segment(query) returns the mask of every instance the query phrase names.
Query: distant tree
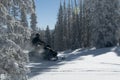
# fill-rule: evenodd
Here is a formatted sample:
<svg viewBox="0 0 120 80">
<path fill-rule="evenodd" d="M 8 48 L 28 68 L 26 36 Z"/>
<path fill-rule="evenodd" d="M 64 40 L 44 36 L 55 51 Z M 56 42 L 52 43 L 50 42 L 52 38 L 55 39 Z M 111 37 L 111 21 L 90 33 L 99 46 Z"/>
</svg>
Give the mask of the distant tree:
<svg viewBox="0 0 120 80">
<path fill-rule="evenodd" d="M 72 9 L 72 32 L 71 30 L 72 36 L 72 49 L 75 49 L 80 47 L 80 40 L 79 42 L 80 35 L 79 37 L 80 33 L 79 35 L 80 31 L 78 30 L 80 30 L 79 25 L 79 16 L 78 9 L 78 5 L 76 0 L 74 0 L 74 5 Z"/>
<path fill-rule="evenodd" d="M 63 46 L 64 50 L 67 49 L 67 45 L 68 41 L 67 43 L 68 36 L 68 32 L 67 21 L 67 11 L 66 4 L 65 0 L 64 0 L 63 7 L 63 28 L 62 26 L 63 30 L 63 44 L 64 48 Z"/>
<path fill-rule="evenodd" d="M 45 32 L 45 40 L 46 44 L 51 46 L 51 34 L 48 24 Z"/>
<path fill-rule="evenodd" d="M 55 28 L 55 38 L 54 38 L 55 40 L 54 44 L 56 44 L 54 46 L 56 50 L 63 50 L 64 46 L 62 45 L 64 45 L 63 36 L 63 8 L 61 3 L 60 6 L 58 14 L 57 22 Z"/>
<path fill-rule="evenodd" d="M 55 29 L 51 30 L 51 46 L 54 50 L 55 49 L 54 44 L 55 46 L 54 42 L 55 38 L 54 40 L 55 34 L 55 30 L 53 30 Z"/>
<path fill-rule="evenodd" d="M 67 48 L 70 49 L 72 45 L 72 5 L 70 4 L 72 4 L 71 0 L 69 0 L 67 8 Z"/>
<path fill-rule="evenodd" d="M 92 30 L 91 32 L 92 27 L 89 23 L 91 22 L 89 21 L 93 21 L 91 18 L 93 14 L 91 16 L 90 10 L 88 10 L 92 8 L 87 6 L 92 6 L 91 2 L 92 4 L 92 1 L 88 0 L 83 0 L 85 1 L 81 0 L 80 1 L 80 29 L 81 33 L 80 31 L 81 37 L 81 47 L 86 48 L 86 47 L 90 47 L 91 45 L 91 34 Z M 89 3 L 89 1 L 90 1 L 90 2 Z M 93 3 L 94 5 L 94 2 Z"/>
<path fill-rule="evenodd" d="M 40 28 L 38 29 L 38 33 L 40 33 L 40 36 L 41 40 L 45 41 L 45 30 Z M 33 32 L 34 34 L 34 31 Z"/>
</svg>

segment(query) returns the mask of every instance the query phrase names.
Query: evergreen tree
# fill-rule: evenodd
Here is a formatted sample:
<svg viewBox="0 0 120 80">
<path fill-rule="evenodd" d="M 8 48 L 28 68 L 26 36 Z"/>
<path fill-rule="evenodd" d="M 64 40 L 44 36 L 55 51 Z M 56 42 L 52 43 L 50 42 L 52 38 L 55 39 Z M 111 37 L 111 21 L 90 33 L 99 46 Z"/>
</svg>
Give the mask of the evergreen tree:
<svg viewBox="0 0 120 80">
<path fill-rule="evenodd" d="M 46 44 L 51 46 L 51 34 L 48 24 L 45 32 L 45 40 Z"/>
<path fill-rule="evenodd" d="M 58 14 L 58 18 L 55 28 L 55 46 L 54 46 L 56 50 L 63 50 L 64 41 L 63 40 L 63 8 L 61 3 L 60 2 L 60 6 Z"/>
<path fill-rule="evenodd" d="M 31 23 L 30 27 L 31 27 L 33 31 L 37 31 L 36 30 L 37 18 L 36 20 L 37 17 L 35 11 L 35 4 L 34 0 L 32 0 L 33 4 L 33 10 L 34 10 L 31 14 L 31 21 L 30 25 Z"/>
<path fill-rule="evenodd" d="M 19 11 L 20 13 L 19 9 L 20 10 L 18 6 L 12 6 L 12 9 L 11 14 L 15 19 L 19 19 Z"/>
<path fill-rule="evenodd" d="M 67 48 L 70 49 L 72 45 L 72 13 L 71 0 L 69 0 L 67 8 Z"/>
<path fill-rule="evenodd" d="M 90 9 L 92 8 L 87 6 L 92 6 L 91 2 L 92 4 L 92 0 L 90 3 L 89 1 L 91 0 L 84 0 L 84 3 L 83 0 L 81 0 L 80 5 L 81 10 L 82 9 L 80 12 L 80 19 L 81 33 L 81 43 L 82 47 L 87 48 L 85 47 L 90 47 L 91 45 L 90 39 L 91 35 L 91 31 L 92 27 L 89 23 L 89 22 L 94 20 L 91 19 L 90 21 L 91 16 L 92 16 L 89 9 Z M 94 2 L 93 3 L 94 5 Z"/>
<path fill-rule="evenodd" d="M 28 27 L 28 24 L 26 12 L 25 5 L 21 5 L 23 6 L 21 9 L 21 22 L 24 27 Z"/>
<path fill-rule="evenodd" d="M 30 31 L 27 27 L 25 28 L 26 25 L 27 26 L 26 16 L 28 15 L 27 9 L 28 10 L 32 8 L 30 4 L 31 2 L 32 4 L 31 0 L 0 0 L 0 38 L 1 44 L 0 42 L 1 48 L 0 47 L 1 54 L 4 56 L 0 56 L 0 72 L 3 72 L 1 73 L 4 77 L 4 79 L 15 80 L 27 80 L 27 74 L 26 76 L 27 70 L 26 66 L 25 68 L 25 63 L 29 62 L 28 61 L 28 55 L 24 53 L 22 49 L 24 45 L 24 44 L 26 40 L 28 44 L 29 43 Z M 25 27 L 24 25 L 23 27 L 23 23 L 25 23 Z M 21 15 L 18 14 L 20 13 Z M 25 18 L 22 17 L 24 16 Z M 29 2 L 29 6 L 28 4 Z M 30 11 L 29 13 L 31 13 Z M 21 22 L 20 20 L 21 18 Z M 19 43 L 20 41 L 20 45 Z M 3 59 L 4 57 L 4 61 Z M 19 11 L 21 12 L 18 12 Z M 26 20 L 23 20 L 24 19 Z"/>
<path fill-rule="evenodd" d="M 79 15 L 78 10 L 78 6 L 76 0 L 74 0 L 74 4 L 73 8 L 72 12 L 73 10 L 72 15 L 72 49 L 75 49 L 80 47 L 80 43 L 79 38 L 80 38 L 80 34 L 78 33 L 80 33 L 79 29 L 80 31 L 79 24 L 79 17 L 78 13 Z"/>
<path fill-rule="evenodd" d="M 68 35 L 67 24 L 67 11 L 66 4 L 65 0 L 64 0 L 63 9 L 63 44 L 64 48 L 63 46 L 64 50 L 67 49 L 67 42 L 68 44 L 67 39 Z"/>
</svg>

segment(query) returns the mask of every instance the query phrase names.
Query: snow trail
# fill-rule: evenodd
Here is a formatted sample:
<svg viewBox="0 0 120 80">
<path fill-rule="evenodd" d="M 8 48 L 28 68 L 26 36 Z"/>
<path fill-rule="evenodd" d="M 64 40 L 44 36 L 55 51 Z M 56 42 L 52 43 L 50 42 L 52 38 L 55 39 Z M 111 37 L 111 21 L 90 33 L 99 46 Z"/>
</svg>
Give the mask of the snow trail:
<svg viewBox="0 0 120 80">
<path fill-rule="evenodd" d="M 119 58 L 120 48 L 118 47 L 115 47 L 111 48 L 107 48 L 92 50 L 93 49 L 88 49 L 82 50 L 84 49 L 78 49 L 69 53 L 61 52 L 64 54 L 60 54 L 68 57 L 63 61 L 42 61 L 35 63 L 31 63 L 27 66 L 31 68 L 31 73 L 29 75 L 29 80 L 102 80 L 119 80 L 120 72 L 120 56 Z"/>
</svg>

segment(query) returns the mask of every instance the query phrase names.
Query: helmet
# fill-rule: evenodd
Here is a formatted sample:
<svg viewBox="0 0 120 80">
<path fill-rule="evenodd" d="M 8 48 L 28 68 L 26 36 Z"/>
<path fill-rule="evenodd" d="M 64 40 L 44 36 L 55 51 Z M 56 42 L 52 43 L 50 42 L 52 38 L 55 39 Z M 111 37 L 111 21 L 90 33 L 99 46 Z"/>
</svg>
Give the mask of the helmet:
<svg viewBox="0 0 120 80">
<path fill-rule="evenodd" d="M 36 37 L 40 37 L 40 34 L 38 33 L 36 33 Z"/>
</svg>

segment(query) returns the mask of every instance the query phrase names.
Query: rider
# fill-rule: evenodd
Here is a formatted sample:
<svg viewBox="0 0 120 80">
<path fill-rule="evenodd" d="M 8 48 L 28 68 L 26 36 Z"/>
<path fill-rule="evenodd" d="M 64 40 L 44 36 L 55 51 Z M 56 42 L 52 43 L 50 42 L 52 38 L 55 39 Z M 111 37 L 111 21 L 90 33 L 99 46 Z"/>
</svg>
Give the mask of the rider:
<svg viewBox="0 0 120 80">
<path fill-rule="evenodd" d="M 45 45 L 45 42 L 40 39 L 40 34 L 38 33 L 37 32 L 35 36 L 32 40 L 32 44 L 35 46 L 41 45 Z"/>
<path fill-rule="evenodd" d="M 43 45 L 44 46 L 44 50 L 45 50 L 43 57 L 44 55 L 44 59 L 50 60 L 52 57 L 56 58 L 56 61 L 58 59 L 57 56 L 57 52 L 52 49 L 51 49 L 50 45 L 46 45 L 46 43 L 40 39 L 40 34 L 38 32 L 32 40 L 32 44 L 36 47 L 38 47 L 38 45 Z"/>
</svg>

